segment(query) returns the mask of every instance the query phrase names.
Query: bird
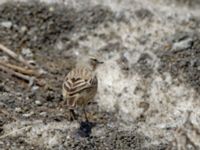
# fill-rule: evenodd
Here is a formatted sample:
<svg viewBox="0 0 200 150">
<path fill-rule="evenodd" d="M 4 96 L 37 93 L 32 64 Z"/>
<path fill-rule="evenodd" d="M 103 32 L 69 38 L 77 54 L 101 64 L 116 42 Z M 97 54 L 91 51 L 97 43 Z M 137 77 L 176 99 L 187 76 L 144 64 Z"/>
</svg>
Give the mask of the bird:
<svg viewBox="0 0 200 150">
<path fill-rule="evenodd" d="M 74 111 L 76 108 L 81 107 L 83 111 L 85 116 L 85 119 L 88 123 L 88 118 L 85 109 L 88 103 L 92 101 L 97 92 L 98 86 L 98 81 L 96 73 L 96 69 L 99 64 L 103 64 L 103 62 L 98 60 L 95 56 L 89 56 L 86 61 L 84 61 L 73 69 L 65 76 L 62 88 L 63 99 L 69 110 L 70 116 L 70 120 L 72 121 L 78 118 Z"/>
</svg>

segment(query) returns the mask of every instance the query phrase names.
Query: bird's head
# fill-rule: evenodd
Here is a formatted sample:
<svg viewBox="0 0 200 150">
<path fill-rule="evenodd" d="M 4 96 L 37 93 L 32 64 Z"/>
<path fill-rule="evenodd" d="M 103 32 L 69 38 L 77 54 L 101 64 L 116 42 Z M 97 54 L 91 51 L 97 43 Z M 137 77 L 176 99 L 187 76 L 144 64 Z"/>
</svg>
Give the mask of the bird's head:
<svg viewBox="0 0 200 150">
<path fill-rule="evenodd" d="M 99 61 L 101 60 L 95 56 L 89 56 L 89 63 L 91 66 L 93 70 L 95 70 L 97 66 L 104 63 L 103 61 Z"/>
</svg>

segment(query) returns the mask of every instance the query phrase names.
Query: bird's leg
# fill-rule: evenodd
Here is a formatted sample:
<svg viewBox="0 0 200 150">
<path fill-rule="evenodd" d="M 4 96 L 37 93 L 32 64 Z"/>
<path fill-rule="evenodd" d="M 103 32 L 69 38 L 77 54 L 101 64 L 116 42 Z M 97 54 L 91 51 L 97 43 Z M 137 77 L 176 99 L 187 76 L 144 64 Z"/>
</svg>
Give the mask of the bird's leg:
<svg viewBox="0 0 200 150">
<path fill-rule="evenodd" d="M 72 121 L 77 119 L 77 115 L 75 114 L 74 109 L 70 109 L 70 120 Z"/>
<path fill-rule="evenodd" d="M 83 110 L 85 117 L 86 122 L 88 122 L 89 121 L 87 115 L 85 108 L 84 106 L 83 109 Z"/>
<path fill-rule="evenodd" d="M 74 99 L 71 99 L 71 101 L 68 101 L 68 104 L 67 105 L 70 106 L 69 111 L 70 111 L 70 119 L 71 121 L 79 119 L 77 118 L 77 114 L 74 112 L 74 109 L 76 107 L 76 103 L 77 103 L 78 97 L 75 97 Z M 70 103 L 69 103 L 70 102 Z"/>
</svg>

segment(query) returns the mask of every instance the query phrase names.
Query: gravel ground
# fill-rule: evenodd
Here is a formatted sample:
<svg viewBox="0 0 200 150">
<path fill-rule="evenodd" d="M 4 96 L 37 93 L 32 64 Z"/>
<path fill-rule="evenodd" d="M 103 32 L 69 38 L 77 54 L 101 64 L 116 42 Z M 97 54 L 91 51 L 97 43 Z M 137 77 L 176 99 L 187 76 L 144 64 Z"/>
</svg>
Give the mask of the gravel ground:
<svg viewBox="0 0 200 150">
<path fill-rule="evenodd" d="M 8 47 L 17 53 L 23 55 L 26 59 L 33 60 L 48 73 L 42 77 L 46 82 L 46 86 L 42 87 L 35 85 L 29 87 L 27 83 L 2 71 L 0 73 L 0 149 L 82 149 L 114 149 L 119 150 L 130 149 L 147 150 L 176 149 L 180 148 L 191 149 L 200 149 L 199 133 L 200 117 L 200 43 L 200 10 L 200 4 L 198 0 L 166 0 L 147 0 L 141 1 L 137 0 L 111 1 L 107 0 L 97 1 L 60 0 L 54 1 L 27 1 L 14 1 L 6 2 L 1 0 L 0 11 L 0 43 Z M 87 110 L 91 122 L 77 121 L 70 122 L 67 109 L 61 105 L 63 101 L 61 91 L 63 78 L 76 63 L 79 58 L 96 52 L 105 63 L 97 71 L 99 82 L 99 90 L 94 102 L 88 105 Z M 6 55 L 0 51 L 0 59 L 8 59 Z M 81 110 L 77 110 L 78 115 L 82 118 Z M 13 64 L 15 61 L 9 59 Z"/>
</svg>

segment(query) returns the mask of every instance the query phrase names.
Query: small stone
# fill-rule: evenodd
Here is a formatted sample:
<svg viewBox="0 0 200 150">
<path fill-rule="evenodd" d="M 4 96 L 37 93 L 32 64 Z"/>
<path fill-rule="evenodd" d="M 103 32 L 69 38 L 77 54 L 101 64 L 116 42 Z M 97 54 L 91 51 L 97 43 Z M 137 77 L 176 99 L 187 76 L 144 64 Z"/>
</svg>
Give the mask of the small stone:
<svg viewBox="0 0 200 150">
<path fill-rule="evenodd" d="M 33 112 L 29 112 L 31 113 L 23 114 L 24 117 L 29 117 L 33 115 L 35 113 Z"/>
<path fill-rule="evenodd" d="M 66 139 L 70 139 L 71 138 L 68 134 L 66 138 Z"/>
<path fill-rule="evenodd" d="M 42 133 L 40 132 L 36 134 L 38 135 L 36 136 L 41 137 L 42 135 Z"/>
<path fill-rule="evenodd" d="M 5 123 L 5 122 L 1 117 L 0 119 L 0 127 L 4 125 Z"/>
<path fill-rule="evenodd" d="M 31 89 L 32 92 L 34 92 L 38 90 L 39 88 L 39 86 L 33 86 Z"/>
<path fill-rule="evenodd" d="M 3 21 L 5 22 L 1 22 L 1 26 L 8 28 L 11 28 L 12 24 L 12 22 L 10 21 Z"/>
<path fill-rule="evenodd" d="M 174 44 L 172 48 L 172 50 L 176 51 L 180 51 L 188 49 L 192 46 L 193 40 L 192 38 L 189 38 L 175 43 Z"/>
<path fill-rule="evenodd" d="M 27 27 L 26 26 L 22 26 L 21 28 L 21 32 L 23 32 L 27 31 Z"/>
<path fill-rule="evenodd" d="M 23 108 L 25 112 L 29 110 L 30 109 L 26 106 L 24 107 Z"/>
<path fill-rule="evenodd" d="M 41 116 L 46 117 L 47 116 L 47 112 L 41 112 L 40 114 Z"/>
<path fill-rule="evenodd" d="M 15 108 L 15 110 L 17 113 L 21 113 L 22 111 L 23 110 L 19 107 Z"/>
<path fill-rule="evenodd" d="M 22 54 L 25 56 L 30 58 L 33 57 L 33 54 L 29 48 L 23 48 L 22 50 Z"/>
<path fill-rule="evenodd" d="M 37 100 L 35 102 L 36 105 L 41 106 L 42 105 L 41 101 Z"/>
<path fill-rule="evenodd" d="M 56 9 L 53 7 L 49 7 L 49 11 L 52 12 Z"/>
<path fill-rule="evenodd" d="M 59 50 L 63 50 L 64 48 L 64 43 L 60 41 L 56 43 L 55 47 Z"/>
</svg>

